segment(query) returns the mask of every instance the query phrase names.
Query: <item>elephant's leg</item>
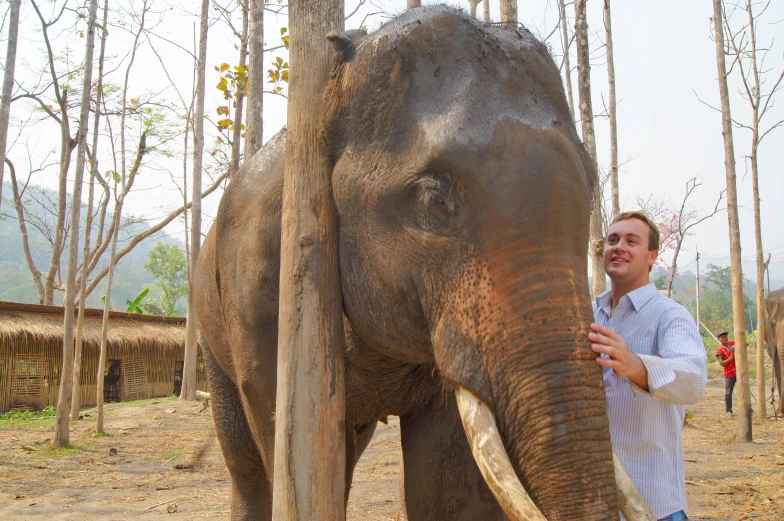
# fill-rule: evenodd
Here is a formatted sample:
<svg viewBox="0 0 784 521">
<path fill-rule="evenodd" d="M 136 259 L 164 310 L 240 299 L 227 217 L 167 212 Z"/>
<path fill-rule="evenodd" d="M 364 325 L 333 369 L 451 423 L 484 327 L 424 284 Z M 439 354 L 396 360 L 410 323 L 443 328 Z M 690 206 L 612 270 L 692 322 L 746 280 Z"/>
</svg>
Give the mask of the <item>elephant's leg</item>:
<svg viewBox="0 0 784 521">
<path fill-rule="evenodd" d="M 353 472 L 362 454 L 371 440 L 377 426 L 377 422 L 372 422 L 355 429 L 346 427 L 346 463 L 345 486 L 345 502 L 348 503 L 349 494 L 353 479 Z"/>
<path fill-rule="evenodd" d="M 203 352 L 210 380 L 213 406 L 212 411 L 217 433 L 232 482 L 231 508 L 233 521 L 244 520 L 256 520 L 269 521 L 272 517 L 272 485 L 262 460 L 258 447 L 252 434 L 241 401 L 238 389 L 218 365 L 204 339 L 202 339 Z"/>
<path fill-rule="evenodd" d="M 473 458 L 459 415 L 454 396 L 439 395 L 429 405 L 418 412 L 401 417 L 401 435 L 404 469 L 404 491 L 408 521 L 499 521 L 507 519 L 484 480 Z"/>
</svg>

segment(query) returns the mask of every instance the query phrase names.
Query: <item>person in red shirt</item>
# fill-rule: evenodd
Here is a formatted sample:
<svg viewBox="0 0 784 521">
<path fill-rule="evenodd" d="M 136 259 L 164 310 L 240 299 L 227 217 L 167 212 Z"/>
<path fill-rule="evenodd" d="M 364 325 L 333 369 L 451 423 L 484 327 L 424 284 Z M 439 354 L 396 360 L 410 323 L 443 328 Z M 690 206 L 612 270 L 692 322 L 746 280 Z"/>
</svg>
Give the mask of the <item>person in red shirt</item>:
<svg viewBox="0 0 784 521">
<path fill-rule="evenodd" d="M 715 355 L 724 370 L 725 380 L 725 399 L 726 417 L 732 418 L 732 395 L 736 380 L 736 366 L 734 352 L 734 342 L 728 341 L 728 332 L 722 331 L 717 334 L 717 338 L 722 345 L 716 350 Z"/>
</svg>

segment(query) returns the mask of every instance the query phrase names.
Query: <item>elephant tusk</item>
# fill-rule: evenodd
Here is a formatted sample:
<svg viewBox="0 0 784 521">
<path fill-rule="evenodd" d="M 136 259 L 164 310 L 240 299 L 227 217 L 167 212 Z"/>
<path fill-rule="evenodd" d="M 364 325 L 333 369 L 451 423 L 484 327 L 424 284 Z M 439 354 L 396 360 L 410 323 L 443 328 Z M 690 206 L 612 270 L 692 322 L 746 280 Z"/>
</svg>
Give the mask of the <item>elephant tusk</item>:
<svg viewBox="0 0 784 521">
<path fill-rule="evenodd" d="M 456 392 L 457 402 L 462 422 L 474 457 L 484 478 L 503 510 L 512 521 L 547 521 L 523 487 L 518 478 L 509 459 L 497 428 L 494 416 L 490 409 L 470 391 L 460 386 Z"/>
<path fill-rule="evenodd" d="M 474 457 L 485 480 L 502 508 L 512 521 L 547 521 L 536 506 L 520 482 L 509 459 L 497 428 L 494 416 L 490 409 L 470 391 L 460 386 L 456 392 L 457 403 L 464 428 Z M 627 521 L 656 521 L 654 517 L 615 455 L 613 455 L 616 482 L 618 491 L 619 509 Z"/>
<path fill-rule="evenodd" d="M 657 521 L 651 512 L 640 495 L 638 491 L 614 454 L 613 455 L 616 482 L 618 493 L 619 509 L 627 521 Z"/>
</svg>

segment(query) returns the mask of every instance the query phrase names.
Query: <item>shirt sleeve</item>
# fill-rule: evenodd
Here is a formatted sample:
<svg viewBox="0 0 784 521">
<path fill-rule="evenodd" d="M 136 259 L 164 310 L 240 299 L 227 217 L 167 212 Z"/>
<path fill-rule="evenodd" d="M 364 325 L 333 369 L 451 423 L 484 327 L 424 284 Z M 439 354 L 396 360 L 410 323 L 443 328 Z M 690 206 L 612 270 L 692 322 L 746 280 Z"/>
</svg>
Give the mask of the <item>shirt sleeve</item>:
<svg viewBox="0 0 784 521">
<path fill-rule="evenodd" d="M 707 362 L 706 352 L 693 318 L 682 306 L 679 305 L 661 316 L 658 329 L 658 355 L 639 355 L 648 373 L 648 392 L 630 382 L 634 396 L 648 395 L 661 401 L 678 405 L 687 405 L 695 403 L 703 397 L 707 382 Z"/>
</svg>

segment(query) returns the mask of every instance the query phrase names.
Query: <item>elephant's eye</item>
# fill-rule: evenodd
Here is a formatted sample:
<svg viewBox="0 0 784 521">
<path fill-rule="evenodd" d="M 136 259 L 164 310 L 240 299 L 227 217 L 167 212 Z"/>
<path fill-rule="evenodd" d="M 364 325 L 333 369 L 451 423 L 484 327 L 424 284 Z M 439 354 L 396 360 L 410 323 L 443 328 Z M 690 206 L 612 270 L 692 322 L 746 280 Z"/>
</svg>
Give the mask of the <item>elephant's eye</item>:
<svg viewBox="0 0 784 521">
<path fill-rule="evenodd" d="M 420 224 L 424 230 L 436 233 L 448 233 L 453 229 L 460 210 L 460 203 L 456 190 L 450 181 L 444 176 L 440 174 L 429 174 L 420 178 L 417 183 L 417 207 Z"/>
</svg>

